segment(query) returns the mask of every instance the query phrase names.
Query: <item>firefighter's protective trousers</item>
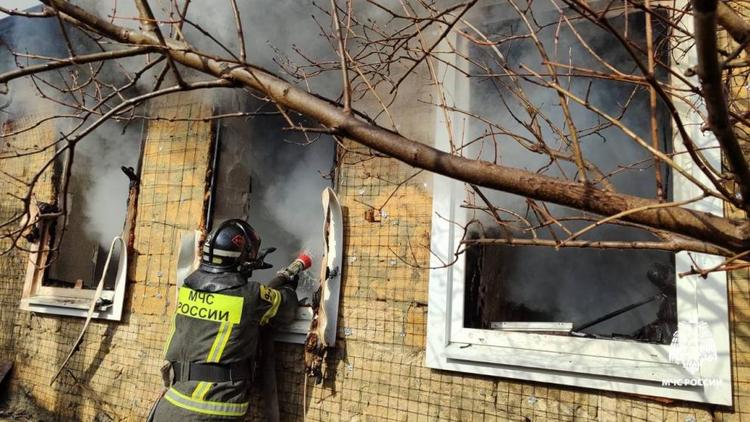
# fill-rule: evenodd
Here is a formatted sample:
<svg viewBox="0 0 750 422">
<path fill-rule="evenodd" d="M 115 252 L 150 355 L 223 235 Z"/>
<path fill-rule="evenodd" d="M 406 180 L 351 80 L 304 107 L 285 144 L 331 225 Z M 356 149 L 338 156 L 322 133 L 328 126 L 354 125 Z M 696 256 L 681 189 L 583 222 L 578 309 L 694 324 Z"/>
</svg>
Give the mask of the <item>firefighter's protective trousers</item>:
<svg viewBox="0 0 750 422">
<path fill-rule="evenodd" d="M 165 346 L 166 360 L 173 363 L 173 369 L 181 373 L 174 373 L 173 383 L 153 409 L 151 419 L 158 422 L 171 421 L 187 422 L 192 421 L 242 420 L 248 409 L 248 393 L 250 377 L 247 369 L 255 359 L 257 353 L 260 327 L 273 323 L 285 323 L 293 318 L 297 300 L 293 287 L 286 286 L 276 289 L 252 281 L 245 283 L 240 274 L 234 273 L 215 275 L 198 270 L 187 278 L 184 286 L 180 288 L 172 328 Z M 223 371 L 225 375 L 211 380 L 201 380 L 201 372 L 194 369 L 208 368 Z M 268 284 L 278 286 L 284 283 L 274 279 Z M 191 366 L 194 373 L 190 374 Z"/>
</svg>

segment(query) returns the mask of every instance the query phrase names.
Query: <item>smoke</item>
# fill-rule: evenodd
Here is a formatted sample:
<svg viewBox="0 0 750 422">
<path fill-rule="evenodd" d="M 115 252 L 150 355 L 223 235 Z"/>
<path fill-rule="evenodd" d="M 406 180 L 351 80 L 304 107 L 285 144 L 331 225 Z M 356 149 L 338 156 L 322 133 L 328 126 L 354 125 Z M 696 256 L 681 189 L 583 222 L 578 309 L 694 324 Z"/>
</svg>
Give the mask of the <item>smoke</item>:
<svg viewBox="0 0 750 422">
<path fill-rule="evenodd" d="M 140 149 L 140 124 L 129 126 L 125 131 L 116 123 L 108 123 L 97 129 L 86 142 L 76 149 L 76 162 L 73 173 L 79 182 L 75 195 L 85 199 L 86 206 L 82 210 L 87 235 L 98 242 L 102 248 L 108 248 L 113 238 L 121 234 L 126 217 L 129 186 L 129 178 L 119 169 L 123 166 L 137 168 Z"/>
<path fill-rule="evenodd" d="M 313 4 L 294 0 L 255 0 L 236 2 L 242 20 L 244 40 L 248 62 L 282 75 L 286 74 L 283 64 L 290 63 L 307 64 L 306 59 L 318 60 L 322 62 L 336 60 L 336 51 L 322 34 L 316 20 L 327 27 L 331 19 Z M 197 50 L 218 56 L 239 58 L 240 46 L 235 17 L 230 2 L 215 3 L 207 1 L 189 2 L 186 17 L 187 21 L 180 31 L 189 44 Z M 139 29 L 138 12 L 133 1 L 101 0 L 75 0 L 74 3 L 118 25 L 133 29 Z M 185 0 L 151 0 L 149 3 L 163 33 L 167 36 L 175 36 L 174 29 L 170 22 L 178 20 L 185 6 Z M 305 81 L 292 79 L 291 83 L 306 84 L 319 94 L 337 96 L 340 92 L 340 87 L 325 73 L 321 75 L 310 75 Z M 157 70 L 148 71 L 138 84 L 143 90 L 152 85 L 162 67 L 157 66 Z M 143 58 L 128 58 L 119 61 L 131 72 L 140 69 L 145 63 Z M 201 78 L 201 74 L 177 64 L 182 76 L 188 80 Z M 174 82 L 171 72 L 167 74 L 167 81 Z M 304 52 L 305 58 L 299 56 L 298 51 Z"/>
<path fill-rule="evenodd" d="M 56 25 L 24 25 L 24 18 L 11 17 L 0 20 L 0 71 L 4 72 L 16 69 L 18 65 L 25 66 L 36 64 L 40 61 L 32 57 L 26 57 L 22 55 L 31 53 L 42 56 L 51 57 L 62 57 L 63 55 L 56 46 L 49 42 L 50 39 L 58 39 L 61 35 Z M 22 116 L 26 113 L 31 113 L 50 110 L 48 105 L 42 99 L 38 91 L 28 78 L 18 78 L 1 87 L 0 100 L 6 116 Z M 17 58 L 12 55 L 11 50 L 21 54 Z M 57 97 L 56 93 L 51 93 L 53 99 Z"/>
<path fill-rule="evenodd" d="M 261 231 L 264 245 L 280 248 L 269 259 L 278 268 L 284 265 L 301 249 L 310 249 L 319 258 L 322 254 L 322 217 L 320 194 L 323 188 L 331 183 L 326 177 L 330 173 L 333 159 L 333 142 L 326 138 L 305 146 L 305 138 L 279 130 L 289 124 L 281 118 L 258 118 L 248 121 L 235 120 L 225 122 L 221 130 L 221 151 L 217 184 L 219 191 L 216 201 L 215 221 L 244 216 Z M 323 61 L 336 59 L 336 52 L 322 34 L 315 19 L 327 25 L 331 19 L 312 4 L 289 0 L 260 0 L 251 2 L 237 2 L 243 25 L 244 40 L 248 62 L 284 75 L 282 64 L 294 59 L 304 62 L 295 51 L 303 51 L 307 58 Z M 186 16 L 188 20 L 180 31 L 187 41 L 198 50 L 230 56 L 219 44 L 238 56 L 240 48 L 233 10 L 228 2 L 218 6 L 210 2 L 191 2 Z M 136 29 L 140 27 L 134 2 L 79 0 L 78 4 L 117 24 Z M 253 109 L 259 105 L 241 93 L 218 91 L 209 94 L 213 100 L 217 111 L 226 112 Z M 309 84 L 312 90 L 323 95 L 336 96 L 340 90 L 339 75 L 324 73 L 303 81 L 291 81 Z M 155 0 L 150 3 L 156 19 L 166 21 L 178 19 L 185 5 L 184 1 Z M 180 65 L 180 73 L 188 79 L 197 79 L 198 75 Z M 142 64 L 137 59 L 125 66 L 132 71 Z M 160 28 L 167 35 L 173 30 L 170 24 L 161 24 Z M 200 29 L 210 32 L 214 40 L 206 36 Z M 146 77 L 140 87 L 145 87 L 150 78 Z M 171 72 L 166 76 L 171 80 Z"/>
<path fill-rule="evenodd" d="M 321 193 L 324 188 L 331 185 L 330 173 L 333 165 L 334 142 L 326 137 L 307 143 L 303 136 L 281 130 L 287 123 L 282 117 L 264 117 L 246 121 L 234 119 L 224 121 L 220 130 L 220 152 L 216 185 L 216 207 L 214 213 L 214 228 L 223 220 L 234 218 L 244 218 L 261 234 L 262 247 L 275 247 L 279 249 L 266 260 L 278 270 L 284 267 L 303 249 L 309 250 L 314 259 L 314 266 L 307 273 L 316 280 L 323 252 L 323 215 L 321 201 Z M 259 273 L 258 278 L 270 278 L 269 274 Z M 245 99 L 245 106 L 250 107 L 253 102 Z"/>
<path fill-rule="evenodd" d="M 242 21 L 248 62 L 258 65 L 283 75 L 285 70 L 279 65 L 289 59 L 301 64 L 306 62 L 296 51 L 302 51 L 308 59 L 322 61 L 335 60 L 337 56 L 335 50 L 324 37 L 316 20 L 326 28 L 330 27 L 330 18 L 317 8 L 314 3 L 291 0 L 257 0 L 250 2 L 237 2 Z M 237 56 L 240 48 L 233 10 L 228 4 L 217 7 L 209 2 L 192 2 L 189 7 L 187 18 L 209 32 L 232 52 Z M 186 25 L 184 33 L 189 42 L 204 51 L 221 51 L 222 56 L 229 54 L 219 48 L 215 42 L 207 38 L 191 25 Z M 311 77 L 305 82 L 312 84 L 313 89 L 322 94 L 327 95 L 326 88 L 333 88 L 326 81 L 325 77 Z"/>
<path fill-rule="evenodd" d="M 327 135 L 311 143 L 298 133 L 281 130 L 289 125 L 285 118 L 264 116 L 246 120 L 225 120 L 220 125 L 220 150 L 213 227 L 230 218 L 245 218 L 262 236 L 262 247 L 276 247 L 277 251 L 267 258 L 276 270 L 283 268 L 302 250 L 309 250 L 314 258 L 314 266 L 307 273 L 316 280 L 323 254 L 323 217 L 320 192 L 332 184 L 330 175 L 333 165 L 335 143 Z M 340 93 L 340 76 L 333 72 L 311 76 L 303 81 L 288 77 L 285 66 L 291 63 L 307 63 L 296 53 L 301 50 L 307 58 L 323 62 L 336 60 L 336 51 L 323 35 L 316 21 L 329 26 L 330 18 L 312 4 L 293 0 L 259 0 L 251 2 L 237 2 L 242 19 L 247 61 L 281 75 L 321 95 L 335 97 Z M 182 31 L 189 43 L 199 50 L 217 53 L 225 57 L 229 55 L 218 42 L 238 57 L 240 48 L 234 14 L 228 2 L 219 7 L 209 2 L 191 2 L 186 16 L 192 23 L 186 23 Z M 245 93 L 224 91 L 214 96 L 217 111 L 255 110 L 261 104 Z M 177 16 L 170 2 L 153 2 L 161 16 Z M 216 41 L 208 39 L 194 24 L 211 33 Z M 257 273 L 256 277 L 269 278 L 269 274 Z M 263 111 L 276 111 L 274 107 L 268 106 Z M 185 2 L 179 1 L 180 9 Z"/>
<path fill-rule="evenodd" d="M 132 124 L 125 129 L 121 123 L 108 121 L 76 144 L 71 177 L 66 199 L 68 204 L 68 223 L 58 255 L 50 269 L 50 278 L 72 282 L 79 279 L 88 283 L 98 277 L 91 269 L 99 267 L 114 236 L 121 234 L 125 220 L 128 185 L 128 178 L 119 170 L 121 166 L 136 167 L 140 143 L 140 124 Z M 56 117 L 45 124 L 52 126 L 52 138 L 36 140 L 39 147 L 51 145 L 58 140 L 57 148 L 64 146 L 63 134 L 70 135 L 82 122 L 72 114 L 83 115 L 79 111 L 65 105 L 83 101 L 90 107 L 96 100 L 96 94 L 107 95 L 110 91 L 105 85 L 90 85 L 74 92 L 65 92 L 51 87 L 71 87 L 88 80 L 94 67 L 80 66 L 69 72 L 45 72 L 33 84 L 29 78 L 16 79 L 8 85 L 8 95 L 2 95 L 1 102 L 6 104 L 2 118 L 14 122 L 13 129 L 27 128 L 44 118 Z M 15 69 L 17 65 L 10 51 L 47 57 L 65 57 L 69 55 L 62 40 L 63 36 L 56 20 L 37 20 L 30 26 L 25 19 L 11 17 L 0 22 L 0 35 L 3 45 L 0 55 L 0 71 Z M 68 27 L 66 31 L 77 54 L 95 52 L 92 42 L 75 29 Z M 101 81 L 112 84 L 123 84 L 124 77 L 113 63 L 104 63 L 96 77 Z M 41 60 L 19 56 L 18 60 L 24 66 L 35 64 Z M 62 174 L 63 157 L 53 166 L 59 178 Z M 94 115 L 89 117 L 78 130 L 85 128 L 100 116 Z"/>
<path fill-rule="evenodd" d="M 299 249 L 314 251 L 319 251 L 322 244 L 323 218 L 321 199 L 321 194 L 324 187 L 330 185 L 331 181 L 323 176 L 329 176 L 333 163 L 333 141 L 327 140 L 321 140 L 307 151 L 301 151 L 297 160 L 290 165 L 290 173 L 284 178 L 273 181 L 263 194 L 261 201 L 269 210 L 274 219 L 283 225 L 286 232 L 293 233 L 300 242 Z"/>
<path fill-rule="evenodd" d="M 282 260 L 300 250 L 306 250 L 313 256 L 314 266 L 307 272 L 308 278 L 307 283 L 303 280 L 298 296 L 302 299 L 305 295 L 310 297 L 316 289 L 313 283 L 317 279 L 325 252 L 323 233 L 324 216 L 321 201 L 321 193 L 324 188 L 331 185 L 330 177 L 333 165 L 334 143 L 331 139 L 321 139 L 304 147 L 299 144 L 286 144 L 292 146 L 274 146 L 274 141 L 264 143 L 272 148 L 273 154 L 268 157 L 272 159 L 266 162 L 272 168 L 261 171 L 253 179 L 260 182 L 260 201 L 251 201 L 251 221 L 256 220 L 260 229 L 263 230 L 269 245 L 279 245 L 278 255 L 272 260 L 280 266 L 284 264 Z M 278 172 L 279 177 L 270 177 L 267 171 Z M 284 142 L 277 138 L 276 142 Z M 257 166 L 259 170 L 265 166 Z"/>
<path fill-rule="evenodd" d="M 214 220 L 244 217 L 261 233 L 264 245 L 280 248 L 269 260 L 279 270 L 301 249 L 310 248 L 319 262 L 322 252 L 322 216 L 319 192 L 331 182 L 327 178 L 333 159 L 333 141 L 324 138 L 305 146 L 302 136 L 280 130 L 289 124 L 280 117 L 225 121 L 221 125 L 221 141 Z M 669 254 L 654 252 L 614 252 L 579 250 L 550 251 L 537 248 L 501 248 L 496 277 L 504 283 L 495 300 L 525 304 L 554 320 L 582 322 L 654 293 L 644 274 L 653 262 L 670 262 Z M 261 0 L 239 3 L 248 61 L 282 74 L 288 59 L 307 65 L 307 59 L 318 62 L 337 62 L 335 47 L 322 36 L 317 21 L 326 29 L 331 19 L 312 4 L 293 0 Z M 81 180 L 77 195 L 81 218 L 86 220 L 86 236 L 101 245 L 122 222 L 116 204 L 122 204 L 127 193 L 127 181 L 118 171 L 120 165 L 133 165 L 137 154 L 137 130 L 131 129 L 123 136 L 115 123 L 102 128 L 77 148 L 80 158 L 75 176 Z M 532 135 L 515 117 L 530 121 L 527 107 L 512 97 L 500 78 L 472 78 L 468 108 L 502 125 L 508 132 Z M 605 174 L 648 157 L 616 128 L 604 127 L 581 139 L 583 151 Z M 554 176 L 575 174 L 573 163 L 549 166 L 548 158 L 522 148 L 514 140 L 496 134 L 501 143 L 497 149 L 489 140 L 476 145 L 472 153 L 487 159 Z M 535 3 L 529 8 L 538 16 L 554 17 L 549 23 L 541 19 L 538 32 L 554 61 L 605 71 L 587 52 L 577 47 L 578 41 L 564 28 L 556 42 L 556 14 Z M 217 5 L 212 2 L 191 2 L 187 18 L 213 35 L 231 52 L 239 53 L 234 15 L 228 2 Z M 606 111 L 616 110 L 631 94 L 623 86 L 606 81 L 563 80 L 566 87 Z M 62 39 L 54 24 L 14 28 L 14 42 L 27 49 L 47 55 L 66 55 L 51 39 Z M 121 26 L 138 28 L 134 2 L 79 0 L 78 4 Z M 498 45 L 507 65 L 518 71 L 522 63 L 537 71 L 546 71 L 530 39 L 522 38 Z M 494 37 L 528 32 L 506 4 L 490 8 L 477 8 L 477 14 L 499 18 L 483 28 Z M 521 80 L 520 85 L 533 104 L 567 133 L 556 93 Z M 645 196 L 654 195 L 652 168 L 618 173 L 612 180 L 618 191 Z M 619 68 L 628 62 L 615 41 L 583 23 L 579 27 L 598 53 Z M 339 76 L 333 71 L 294 82 L 332 98 L 340 94 Z M 537 223 L 541 222 L 529 211 L 525 199 L 514 195 L 485 191 L 492 201 Z M 622 120 L 642 135 L 649 132 L 642 113 L 646 104 L 643 91 L 636 96 Z M 189 23 L 181 29 L 188 42 L 201 50 L 225 56 L 229 54 Z M 253 110 L 258 104 L 243 95 L 216 95 L 217 111 Z M 21 85 L 12 87 L 15 112 L 40 108 L 33 88 Z M 643 233 L 616 227 L 599 227 L 587 239 L 644 239 Z M 169 21 L 177 18 L 176 7 L 182 8 L 184 1 L 155 0 L 150 2 L 157 19 Z M 594 127 L 602 122 L 590 112 L 571 103 L 571 114 L 579 130 Z M 654 317 L 653 309 L 629 320 L 598 327 L 602 332 L 625 331 Z M 503 73 L 491 48 L 468 52 L 474 60 L 486 64 L 490 72 Z M 549 148 L 559 149 L 565 142 L 537 116 L 541 132 Z M 130 72 L 144 65 L 143 57 L 117 61 Z M 465 139 L 473 139 L 487 130 L 483 124 L 469 124 Z M 162 65 L 145 76 L 138 89 L 150 88 Z M 630 34 L 642 34 L 642 20 L 634 13 L 630 25 Z M 369 8 L 369 18 L 376 20 L 385 15 L 379 9 Z M 549 205 L 551 214 L 570 215 L 563 207 Z M 188 80 L 199 77 L 181 66 L 180 71 Z M 107 64 L 109 73 L 117 76 L 118 66 Z M 169 35 L 172 25 L 160 24 L 163 31 Z M 553 227 L 556 237 L 566 237 L 563 231 Z M 552 237 L 547 230 L 541 236 Z"/>
<path fill-rule="evenodd" d="M 220 193 L 217 197 L 215 219 L 245 217 L 262 233 L 264 246 L 274 246 L 280 249 L 268 259 L 279 269 L 288 263 L 300 249 L 310 249 L 318 262 L 322 256 L 322 215 L 320 196 L 322 189 L 331 184 L 329 176 L 333 159 L 333 141 L 325 139 L 303 146 L 304 138 L 279 130 L 288 123 L 279 118 L 246 121 L 236 120 L 225 123 L 221 136 L 222 148 L 217 185 Z M 90 257 L 88 244 L 107 247 L 114 235 L 122 229 L 129 181 L 118 169 L 122 166 L 136 166 L 139 149 L 140 124 L 131 124 L 124 133 L 120 124 L 112 123 L 99 128 L 77 146 L 75 164 L 68 196 L 71 206 L 68 239 L 75 239 L 85 252 L 59 258 L 58 262 L 75 263 L 67 266 L 85 268 Z M 238 2 L 243 20 L 248 61 L 276 72 L 284 72 L 281 64 L 293 57 L 298 58 L 296 48 L 313 60 L 335 60 L 335 51 L 324 37 L 317 36 L 321 32 L 311 15 L 326 23 L 331 19 L 314 7 L 290 0 L 264 1 Z M 239 51 L 234 15 L 228 2 L 219 7 L 209 2 L 191 2 L 182 33 L 189 42 L 200 50 L 227 56 L 225 51 L 192 24 L 202 27 L 236 55 Z M 66 57 L 68 53 L 63 44 L 48 41 L 64 39 L 55 21 L 49 20 L 49 24 L 17 26 L 10 37 L 15 49 L 55 57 Z M 140 27 L 134 2 L 77 0 L 75 4 L 121 26 L 136 29 Z M 12 90 L 14 116 L 48 107 L 46 114 L 64 114 L 72 111 L 58 104 L 50 108 L 48 101 L 36 96 L 33 86 L 18 84 Z M 142 56 L 105 63 L 98 77 L 109 77 L 111 82 L 122 82 L 125 72 L 133 72 L 142 68 L 147 59 Z M 176 19 L 185 2 L 154 0 L 150 4 L 163 32 L 172 36 L 173 26 L 165 22 Z M 207 94 L 218 111 L 248 110 L 258 106 L 245 94 Z M 325 74 L 305 80 L 317 93 L 335 96 L 340 89 L 338 80 Z M 151 89 L 164 64 L 150 70 L 128 94 Z M 75 29 L 69 30 L 78 54 L 93 51 L 91 43 Z M 180 66 L 180 72 L 187 81 L 206 78 Z M 53 98 L 63 105 L 74 98 L 58 93 Z M 81 67 L 77 76 L 82 81 L 88 76 L 85 67 Z M 60 130 L 71 128 L 76 120 L 60 123 Z M 4 57 L 6 70 L 16 67 L 9 57 Z M 164 86 L 175 83 L 169 71 Z M 81 275 L 62 275 L 58 278 L 77 278 Z M 55 82 L 66 76 L 50 75 Z M 104 44 L 105 48 L 118 49 L 123 47 Z M 61 254 L 71 249 L 63 247 Z"/>
</svg>

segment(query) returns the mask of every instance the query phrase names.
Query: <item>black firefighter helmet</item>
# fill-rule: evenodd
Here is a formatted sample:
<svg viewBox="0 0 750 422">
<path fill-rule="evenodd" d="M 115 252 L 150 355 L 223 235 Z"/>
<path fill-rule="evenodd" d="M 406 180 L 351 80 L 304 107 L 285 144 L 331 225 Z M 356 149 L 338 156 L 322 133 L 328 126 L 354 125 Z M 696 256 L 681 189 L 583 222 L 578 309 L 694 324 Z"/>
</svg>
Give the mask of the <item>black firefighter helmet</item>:
<svg viewBox="0 0 750 422">
<path fill-rule="evenodd" d="M 201 269 L 213 273 L 236 272 L 241 271 L 241 267 L 253 262 L 257 259 L 261 241 L 260 237 L 250 224 L 240 219 L 230 219 L 221 224 L 208 238 L 204 244 L 201 262 Z"/>
</svg>

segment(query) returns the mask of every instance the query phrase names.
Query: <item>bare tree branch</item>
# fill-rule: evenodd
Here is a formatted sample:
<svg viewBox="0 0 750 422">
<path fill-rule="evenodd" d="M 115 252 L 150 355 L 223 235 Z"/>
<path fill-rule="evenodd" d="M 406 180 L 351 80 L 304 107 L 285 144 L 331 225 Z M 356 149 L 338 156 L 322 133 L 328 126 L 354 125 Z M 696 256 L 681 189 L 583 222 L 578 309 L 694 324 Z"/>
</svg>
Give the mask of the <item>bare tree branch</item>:
<svg viewBox="0 0 750 422">
<path fill-rule="evenodd" d="M 177 62 L 201 72 L 240 83 L 265 94 L 281 107 L 291 109 L 315 119 L 325 126 L 368 147 L 416 167 L 436 172 L 458 180 L 608 216 L 614 215 L 636 209 L 641 211 L 623 216 L 624 220 L 706 241 L 726 249 L 739 250 L 750 247 L 747 221 L 734 221 L 705 213 L 678 207 L 657 207 L 658 201 L 596 189 L 588 185 L 453 155 L 404 137 L 347 113 L 334 103 L 304 91 L 266 71 L 254 66 L 237 67 L 231 63 L 188 49 L 184 45 L 165 40 L 170 56 Z M 164 45 L 152 35 L 122 28 L 101 19 L 76 6 L 62 0 L 43 0 L 48 4 L 117 41 L 141 45 Z"/>
<path fill-rule="evenodd" d="M 692 0 L 695 26 L 695 37 L 698 60 L 698 74 L 700 78 L 708 116 L 708 122 L 722 149 L 725 153 L 724 157 L 736 179 L 746 211 L 750 206 L 750 169 L 744 155 L 729 119 L 727 103 L 722 84 L 721 68 L 718 61 L 716 15 L 717 0 Z"/>
<path fill-rule="evenodd" d="M 467 239 L 462 241 L 463 244 L 470 245 L 497 245 L 520 246 L 534 246 L 560 248 L 585 248 L 608 249 L 636 249 L 659 250 L 676 252 L 685 250 L 702 253 L 721 255 L 725 255 L 732 252 L 725 249 L 719 248 L 711 244 L 694 241 L 673 240 L 669 241 L 656 241 L 652 242 L 646 241 L 601 241 L 577 240 L 561 242 L 556 240 L 515 238 L 507 239 L 495 239 L 481 238 L 479 239 Z"/>
<path fill-rule="evenodd" d="M 41 12 L 32 12 L 20 11 L 16 9 L 11 9 L 4 7 L 0 7 L 0 13 L 4 13 L 8 15 L 17 16 L 29 17 L 33 18 L 46 17 L 51 17 L 55 15 L 53 11 L 46 9 Z"/>
<path fill-rule="evenodd" d="M 231 3 L 235 19 L 237 30 L 238 39 L 240 44 L 240 61 L 244 62 L 246 59 L 246 51 L 242 21 L 236 0 L 231 0 Z M 182 13 L 183 17 L 186 13 Z"/>
<path fill-rule="evenodd" d="M 723 1 L 719 1 L 716 7 L 716 15 L 718 24 L 722 26 L 732 37 L 738 44 L 743 45 L 750 39 L 750 23 L 747 22 L 730 7 L 726 5 Z"/>
<path fill-rule="evenodd" d="M 158 50 L 158 47 L 152 46 L 140 46 L 127 49 L 117 50 L 74 56 L 63 59 L 56 59 L 47 63 L 31 66 L 21 68 L 0 74 L 0 83 L 6 83 L 14 79 L 29 75 L 57 69 L 72 65 L 110 60 L 150 53 Z"/>
<path fill-rule="evenodd" d="M 350 113 L 351 111 L 351 86 L 349 78 L 347 61 L 346 46 L 344 42 L 344 37 L 341 28 L 338 15 L 336 0 L 331 0 L 331 14 L 336 34 L 337 41 L 341 65 L 343 92 L 343 106 L 345 112 Z"/>
<path fill-rule="evenodd" d="M 153 33 L 157 38 L 161 46 L 166 47 L 166 41 L 157 23 L 150 6 L 147 0 L 135 0 L 137 7 L 146 31 Z M 176 80 L 180 86 L 185 86 L 186 84 L 181 75 L 171 55 L 167 54 L 167 59 L 169 66 L 172 70 Z"/>
</svg>

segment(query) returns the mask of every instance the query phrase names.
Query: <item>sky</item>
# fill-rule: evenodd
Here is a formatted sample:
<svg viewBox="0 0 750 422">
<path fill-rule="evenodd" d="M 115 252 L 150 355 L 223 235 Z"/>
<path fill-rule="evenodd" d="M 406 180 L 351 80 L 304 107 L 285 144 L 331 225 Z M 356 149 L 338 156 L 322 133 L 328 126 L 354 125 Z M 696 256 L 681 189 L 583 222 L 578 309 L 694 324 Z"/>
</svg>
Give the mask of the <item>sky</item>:
<svg viewBox="0 0 750 422">
<path fill-rule="evenodd" d="M 0 6 L 9 9 L 19 9 L 23 10 L 34 6 L 39 4 L 39 1 L 35 0 L 0 0 Z M 0 12 L 0 20 L 8 15 Z"/>
</svg>

